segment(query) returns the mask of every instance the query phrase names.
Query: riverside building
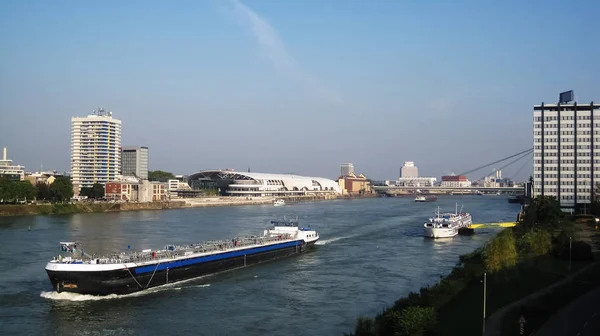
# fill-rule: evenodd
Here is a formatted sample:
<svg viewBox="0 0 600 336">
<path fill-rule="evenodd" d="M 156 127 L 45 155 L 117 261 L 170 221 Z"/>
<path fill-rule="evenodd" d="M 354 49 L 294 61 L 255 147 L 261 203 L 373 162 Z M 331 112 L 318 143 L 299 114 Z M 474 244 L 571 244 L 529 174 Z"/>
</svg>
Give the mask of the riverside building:
<svg viewBox="0 0 600 336">
<path fill-rule="evenodd" d="M 206 170 L 195 173 L 188 176 L 188 183 L 193 190 L 214 189 L 218 189 L 220 194 L 224 196 L 241 197 L 288 196 L 296 196 L 326 194 L 338 195 L 342 194 L 342 190 L 338 183 L 330 179 L 317 177 L 309 177 L 290 174 L 277 174 L 249 172 L 237 172 L 230 169 L 225 170 Z"/>
<path fill-rule="evenodd" d="M 121 121 L 112 117 L 112 112 L 108 112 L 101 108 L 96 110 L 92 114 L 85 117 L 73 117 L 71 120 L 71 175 L 75 193 L 77 196 L 81 187 L 90 187 L 95 183 L 105 184 L 106 182 L 114 180 L 120 173 L 121 169 Z"/>
<path fill-rule="evenodd" d="M 123 147 L 121 155 L 121 172 L 123 176 L 133 176 L 142 179 L 148 179 L 148 147 Z"/>
<path fill-rule="evenodd" d="M 580 104 L 573 101 L 572 90 L 569 98 L 563 99 L 563 93 L 558 103 L 534 105 L 533 120 L 534 162 L 534 196 L 552 196 L 556 198 L 564 209 L 570 211 L 586 207 L 593 199 L 594 187 L 600 180 L 600 104 Z"/>
<path fill-rule="evenodd" d="M 7 158 L 7 150 L 5 146 L 3 149 L 3 156 L 1 161 L 0 159 L 0 176 L 6 177 L 11 180 L 23 180 L 25 175 L 24 170 L 24 166 L 17 165 L 13 165 L 13 161 Z"/>
</svg>

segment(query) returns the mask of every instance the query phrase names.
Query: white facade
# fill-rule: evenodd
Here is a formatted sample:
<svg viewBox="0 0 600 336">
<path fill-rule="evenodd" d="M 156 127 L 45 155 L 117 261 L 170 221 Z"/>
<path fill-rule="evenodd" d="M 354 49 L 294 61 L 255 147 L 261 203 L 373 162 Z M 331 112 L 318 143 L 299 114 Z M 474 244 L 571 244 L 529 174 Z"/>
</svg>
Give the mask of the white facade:
<svg viewBox="0 0 600 336">
<path fill-rule="evenodd" d="M 406 187 L 433 187 L 438 178 L 432 177 L 401 177 L 396 181 L 391 181 L 395 186 Z"/>
<path fill-rule="evenodd" d="M 208 171 L 203 171 L 189 176 L 189 182 L 194 187 L 194 180 L 201 179 L 206 179 L 217 182 L 226 180 L 227 186 L 226 194 L 233 196 L 258 197 L 265 196 L 318 194 L 322 193 L 337 194 L 342 194 L 342 190 L 340 186 L 337 182 L 330 179 L 315 177 L 310 177 L 288 174 L 280 174 L 235 172 L 227 170 L 212 170 Z"/>
<path fill-rule="evenodd" d="M 11 176 L 18 176 L 20 180 L 24 180 L 25 174 L 24 170 L 24 166 L 14 165 L 12 160 L 7 160 L 7 151 L 6 146 L 3 150 L 3 158 L 0 162 L 0 176 L 4 175 Z"/>
<path fill-rule="evenodd" d="M 148 166 L 149 154 L 148 147 L 123 147 L 121 154 L 121 174 L 127 176 L 133 176 L 137 177 L 141 179 L 148 179 Z"/>
<path fill-rule="evenodd" d="M 418 169 L 413 162 L 408 161 L 404 163 L 405 164 L 401 167 L 400 176 L 402 178 L 414 178 L 418 177 Z"/>
<path fill-rule="evenodd" d="M 95 183 L 105 184 L 106 182 L 114 180 L 120 175 L 121 165 L 121 121 L 113 118 L 111 112 L 106 112 L 101 108 L 92 115 L 85 117 L 73 117 L 71 121 L 72 126 L 71 133 L 71 173 L 73 185 L 76 192 L 82 187 L 90 187 Z"/>
<path fill-rule="evenodd" d="M 440 183 L 440 187 L 455 188 L 467 188 L 472 186 L 472 185 L 471 181 L 467 180 L 465 181 L 443 181 Z"/>
<path fill-rule="evenodd" d="M 552 196 L 557 198 L 563 207 L 575 207 L 576 203 L 591 203 L 593 186 L 600 181 L 600 110 L 600 104 L 570 104 L 543 104 L 534 106 L 533 121 L 534 155 L 534 196 Z"/>
<path fill-rule="evenodd" d="M 354 167 L 352 163 L 342 163 L 340 166 L 341 172 L 341 176 L 348 176 L 354 173 Z"/>
<path fill-rule="evenodd" d="M 191 190 L 191 187 L 185 182 L 180 181 L 176 179 L 169 179 L 167 182 L 167 189 L 168 191 L 185 190 Z"/>
</svg>

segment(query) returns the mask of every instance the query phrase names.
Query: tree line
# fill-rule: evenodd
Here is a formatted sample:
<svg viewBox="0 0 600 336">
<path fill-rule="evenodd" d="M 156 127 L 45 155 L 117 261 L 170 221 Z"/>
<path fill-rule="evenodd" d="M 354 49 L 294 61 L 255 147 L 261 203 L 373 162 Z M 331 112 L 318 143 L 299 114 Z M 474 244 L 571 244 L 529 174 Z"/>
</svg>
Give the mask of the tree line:
<svg viewBox="0 0 600 336">
<path fill-rule="evenodd" d="M 14 181 L 4 176 L 0 176 L 0 203 L 15 203 L 36 200 L 42 200 L 54 202 L 61 202 L 68 201 L 74 196 L 72 183 L 69 177 L 62 176 L 56 177 L 52 184 L 38 183 L 34 186 L 28 181 Z"/>
<path fill-rule="evenodd" d="M 171 172 L 167 172 L 159 170 L 154 170 L 156 171 L 148 171 L 148 180 L 151 181 L 166 182 L 170 179 L 175 179 L 175 176 Z"/>
</svg>

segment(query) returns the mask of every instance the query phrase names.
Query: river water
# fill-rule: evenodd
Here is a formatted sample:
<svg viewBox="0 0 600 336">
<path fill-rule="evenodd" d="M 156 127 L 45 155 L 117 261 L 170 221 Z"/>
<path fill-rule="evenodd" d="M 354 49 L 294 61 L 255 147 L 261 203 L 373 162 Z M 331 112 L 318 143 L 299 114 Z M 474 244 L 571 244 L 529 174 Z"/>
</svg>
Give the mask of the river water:
<svg viewBox="0 0 600 336">
<path fill-rule="evenodd" d="M 435 282 L 455 265 L 460 254 L 467 253 L 484 244 L 498 229 L 483 229 L 474 235 L 434 241 L 422 238 L 422 223 L 440 206 L 441 210 L 454 211 L 455 201 L 464 204 L 464 211 L 471 212 L 475 223 L 515 220 L 520 205 L 508 204 L 506 196 L 441 196 L 436 203 L 414 203 L 413 198 L 383 198 L 327 201 L 291 204 L 281 207 L 262 205 L 74 215 L 0 218 L 0 335 L 320 335 L 340 335 L 351 330 L 358 315 L 373 316 L 409 292 Z M 245 234 L 260 234 L 270 220 L 285 216 L 300 218 L 301 225 L 315 227 L 322 239 L 313 251 L 302 255 L 203 278 L 165 288 L 126 296 L 96 297 L 54 292 L 44 270 L 46 262 L 60 252 L 58 241 L 77 241 L 82 243 L 88 253 L 106 253 L 126 250 L 128 245 L 133 249 L 160 248 L 171 243 L 190 243 L 210 239 L 223 239 Z"/>
</svg>

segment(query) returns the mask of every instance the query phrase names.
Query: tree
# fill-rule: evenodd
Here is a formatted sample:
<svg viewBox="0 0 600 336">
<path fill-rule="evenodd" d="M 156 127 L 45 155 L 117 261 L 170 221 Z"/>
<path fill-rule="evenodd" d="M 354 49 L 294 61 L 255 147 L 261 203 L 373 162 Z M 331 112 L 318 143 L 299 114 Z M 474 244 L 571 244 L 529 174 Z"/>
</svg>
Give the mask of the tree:
<svg viewBox="0 0 600 336">
<path fill-rule="evenodd" d="M 433 307 L 423 307 L 414 306 L 403 309 L 400 313 L 398 323 L 395 335 L 418 336 L 425 335 L 427 331 L 434 327 L 436 322 L 436 315 Z"/>
<path fill-rule="evenodd" d="M 569 223 L 565 213 L 561 210 L 559 202 L 554 197 L 548 196 L 538 196 L 532 200 L 525 210 L 525 212 L 522 223 L 517 226 L 518 233 L 521 235 L 534 229 L 538 229 L 550 231 L 555 231 L 560 229 Z"/>
<path fill-rule="evenodd" d="M 14 188 L 15 192 L 15 198 L 19 200 L 32 200 L 36 198 L 37 194 L 37 190 L 30 182 L 26 181 L 16 181 L 18 182 L 13 182 L 15 186 Z"/>
<path fill-rule="evenodd" d="M 175 179 L 175 177 L 172 173 L 159 170 L 155 170 L 157 171 L 149 171 L 148 174 L 148 180 L 150 181 L 167 182 L 167 180 L 171 179 Z"/>
<path fill-rule="evenodd" d="M 4 176 L 0 177 L 0 199 L 3 202 L 13 202 L 19 200 L 21 201 L 26 200 L 33 200 L 37 196 L 37 192 L 36 188 L 27 181 L 21 181 L 19 180 L 15 181 L 11 180 Z"/>
<path fill-rule="evenodd" d="M 526 233 L 520 237 L 518 244 L 520 252 L 529 256 L 534 257 L 547 254 L 552 250 L 552 238 L 551 234 L 547 231 L 537 230 L 535 229 Z"/>
<path fill-rule="evenodd" d="M 37 199 L 40 200 L 46 200 L 50 201 L 52 199 L 52 195 L 50 191 L 50 188 L 48 184 L 43 182 L 39 182 L 36 184 L 37 192 Z"/>
<path fill-rule="evenodd" d="M 375 324 L 373 319 L 366 317 L 359 317 L 356 322 L 354 336 L 375 336 Z"/>
<path fill-rule="evenodd" d="M 600 216 L 600 183 L 597 183 L 594 187 L 592 193 L 592 201 L 590 205 L 590 214 L 594 215 L 595 216 Z"/>
<path fill-rule="evenodd" d="M 104 187 L 103 185 L 98 183 L 94 183 L 92 187 L 82 187 L 80 191 L 80 195 L 82 196 L 86 196 L 91 199 L 100 199 L 104 197 L 105 192 Z"/>
<path fill-rule="evenodd" d="M 515 265 L 517 261 L 517 253 L 514 235 L 512 229 L 506 229 L 500 232 L 496 238 L 489 241 L 484 248 L 483 253 L 485 267 L 488 272 L 496 272 Z"/>
<path fill-rule="evenodd" d="M 91 187 L 82 187 L 80 190 L 79 195 L 82 196 L 89 198 L 93 198 L 93 192 Z"/>
<path fill-rule="evenodd" d="M 62 177 L 57 177 L 50 187 L 50 191 L 52 195 L 52 201 L 67 201 L 71 199 L 74 195 L 72 182 L 69 177 L 60 176 Z"/>
<path fill-rule="evenodd" d="M 7 202 L 12 200 L 13 199 L 13 195 L 14 193 L 12 184 L 10 180 L 5 176 L 0 176 L 0 200 L 3 202 Z"/>
<path fill-rule="evenodd" d="M 94 199 L 99 199 L 104 198 L 105 192 L 104 186 L 102 184 L 96 183 L 92 186 L 92 194 Z"/>
</svg>

